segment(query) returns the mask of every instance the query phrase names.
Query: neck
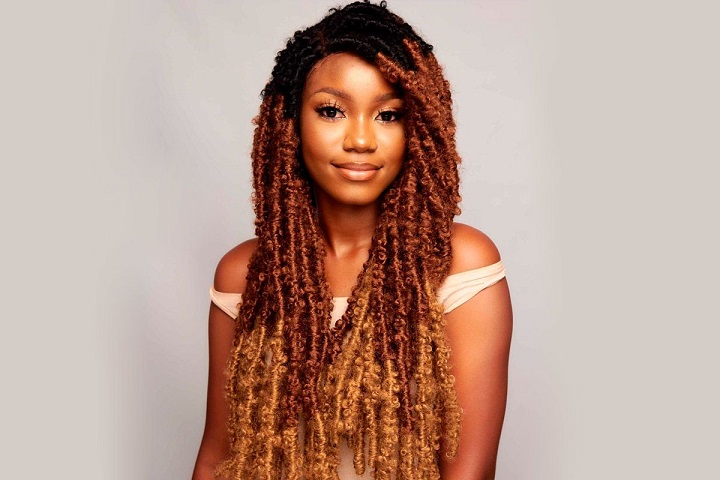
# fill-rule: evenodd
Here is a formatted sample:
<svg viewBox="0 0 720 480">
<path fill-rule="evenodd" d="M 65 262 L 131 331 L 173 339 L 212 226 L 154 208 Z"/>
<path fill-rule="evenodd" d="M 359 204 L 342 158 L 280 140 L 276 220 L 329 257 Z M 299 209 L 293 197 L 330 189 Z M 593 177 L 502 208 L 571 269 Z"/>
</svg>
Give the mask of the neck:
<svg viewBox="0 0 720 480">
<path fill-rule="evenodd" d="M 359 250 L 370 250 L 372 239 L 379 216 L 379 202 L 361 206 L 338 204 L 329 200 L 318 198 L 318 213 L 320 226 L 328 254 L 338 258 L 351 255 Z"/>
</svg>

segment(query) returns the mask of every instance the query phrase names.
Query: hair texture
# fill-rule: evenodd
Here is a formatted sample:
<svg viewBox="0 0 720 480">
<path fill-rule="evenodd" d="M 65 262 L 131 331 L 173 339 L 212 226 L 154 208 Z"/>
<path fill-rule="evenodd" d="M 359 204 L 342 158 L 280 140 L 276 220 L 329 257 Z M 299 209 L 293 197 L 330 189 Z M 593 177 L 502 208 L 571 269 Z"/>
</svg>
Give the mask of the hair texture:
<svg viewBox="0 0 720 480">
<path fill-rule="evenodd" d="M 383 4 L 356 2 L 332 11 L 316 25 L 295 33 L 277 57 L 271 78 L 265 88 L 256 126 L 252 156 L 255 218 L 258 246 L 250 261 L 246 287 L 237 322 L 235 343 L 228 367 L 230 455 L 215 473 L 234 479 L 338 479 L 339 442 L 347 442 L 354 455 L 353 462 L 358 475 L 370 468 L 375 479 L 438 479 L 440 451 L 452 459 L 457 451 L 460 411 L 448 365 L 449 351 L 444 332 L 444 315 L 435 293 L 448 274 L 451 258 L 450 236 L 453 217 L 459 213 L 458 164 L 450 88 L 428 44 Z M 331 327 L 332 295 L 325 276 L 324 248 L 312 194 L 312 183 L 305 169 L 299 147 L 298 117 L 305 80 L 317 61 L 339 51 L 353 53 L 372 63 L 403 93 L 406 136 L 406 156 L 401 172 L 381 198 L 380 214 L 367 260 L 349 299 L 346 313 Z"/>
</svg>

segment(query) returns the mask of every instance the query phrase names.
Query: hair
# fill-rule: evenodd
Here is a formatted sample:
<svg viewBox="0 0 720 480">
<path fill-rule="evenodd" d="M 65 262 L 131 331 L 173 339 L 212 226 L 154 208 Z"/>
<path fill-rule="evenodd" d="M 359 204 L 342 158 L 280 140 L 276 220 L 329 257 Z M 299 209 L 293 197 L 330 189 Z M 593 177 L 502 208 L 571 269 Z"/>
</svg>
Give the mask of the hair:
<svg viewBox="0 0 720 480">
<path fill-rule="evenodd" d="M 387 9 L 385 3 L 355 2 L 331 12 L 317 24 L 295 33 L 278 55 L 257 118 L 252 152 L 255 224 L 258 246 L 250 260 L 246 287 L 237 322 L 235 342 L 228 366 L 226 394 L 229 404 L 230 457 L 215 472 L 233 479 L 337 479 L 340 441 L 348 443 L 358 475 L 370 468 L 375 479 L 439 479 L 439 456 L 441 451 L 450 459 L 456 455 L 461 414 L 449 369 L 449 349 L 445 338 L 443 309 L 437 300 L 437 290 L 448 274 L 452 255 L 450 241 L 452 221 L 459 212 L 458 162 L 450 89 L 430 46 L 405 22 Z M 380 213 L 367 260 L 351 294 L 345 314 L 331 327 L 332 295 L 325 276 L 325 251 L 312 194 L 312 184 L 300 153 L 298 123 L 302 92 L 310 69 L 321 59 L 339 51 L 356 54 L 375 65 L 387 80 L 403 93 L 407 152 L 401 172 L 381 197 Z"/>
</svg>

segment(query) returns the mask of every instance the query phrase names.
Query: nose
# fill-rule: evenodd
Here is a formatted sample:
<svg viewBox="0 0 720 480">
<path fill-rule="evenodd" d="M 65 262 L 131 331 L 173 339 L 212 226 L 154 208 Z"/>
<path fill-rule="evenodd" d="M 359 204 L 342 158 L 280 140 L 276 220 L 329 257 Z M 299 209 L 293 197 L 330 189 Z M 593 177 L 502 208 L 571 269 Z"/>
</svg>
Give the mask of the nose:
<svg viewBox="0 0 720 480">
<path fill-rule="evenodd" d="M 363 117 L 354 118 L 347 122 L 347 129 L 343 143 L 343 147 L 345 151 L 368 152 L 374 152 L 377 148 L 377 144 L 371 118 Z"/>
</svg>

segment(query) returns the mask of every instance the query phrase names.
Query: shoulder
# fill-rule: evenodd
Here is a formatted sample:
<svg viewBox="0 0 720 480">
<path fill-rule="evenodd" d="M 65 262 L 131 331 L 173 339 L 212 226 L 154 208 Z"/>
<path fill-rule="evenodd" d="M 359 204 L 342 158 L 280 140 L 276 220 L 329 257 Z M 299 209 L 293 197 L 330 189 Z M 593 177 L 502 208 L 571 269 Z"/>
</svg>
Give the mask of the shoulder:
<svg viewBox="0 0 720 480">
<path fill-rule="evenodd" d="M 484 233 L 470 226 L 457 222 L 453 224 L 451 236 L 451 245 L 453 256 L 449 274 L 453 274 L 479 268 L 496 263 L 500 260 L 500 254 L 494 242 Z"/>
<path fill-rule="evenodd" d="M 243 293 L 245 289 L 249 262 L 252 255 L 257 247 L 258 241 L 257 237 L 241 243 L 230 250 L 222 257 L 217 266 L 214 279 L 214 289 L 220 292 L 235 293 Z"/>
</svg>

